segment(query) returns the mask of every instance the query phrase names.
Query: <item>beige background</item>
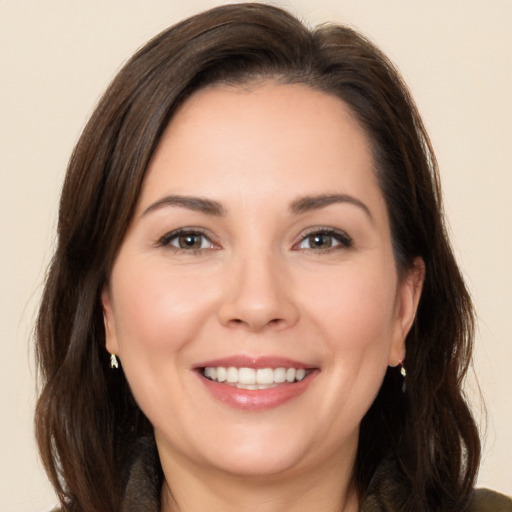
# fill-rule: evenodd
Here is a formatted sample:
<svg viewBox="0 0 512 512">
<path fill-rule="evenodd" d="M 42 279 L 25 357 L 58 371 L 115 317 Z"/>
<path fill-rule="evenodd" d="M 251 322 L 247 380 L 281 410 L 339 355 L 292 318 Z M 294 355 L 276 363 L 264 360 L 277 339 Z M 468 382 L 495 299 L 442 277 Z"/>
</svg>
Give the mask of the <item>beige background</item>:
<svg viewBox="0 0 512 512">
<path fill-rule="evenodd" d="M 32 422 L 35 390 L 32 348 L 29 341 L 41 285 L 53 243 L 58 195 L 67 159 L 82 127 L 102 91 L 122 62 L 150 37 L 182 17 L 223 2 L 209 0 L 0 0 L 0 217 L 2 249 L 0 253 L 0 512 L 45 511 L 55 502 L 38 461 L 33 441 Z M 331 19 L 351 23 L 372 38 L 397 63 L 412 90 L 431 135 L 440 162 L 447 211 L 455 248 L 468 280 L 480 317 L 475 368 L 488 410 L 489 417 L 482 470 L 479 483 L 512 494 L 512 329 L 510 319 L 512 315 L 512 150 L 512 0 L 433 0 L 426 2 L 403 0 L 291 0 L 280 2 L 314 24 Z M 474 382 L 468 387 L 473 397 L 476 387 Z M 477 410 L 481 411 L 481 402 L 474 400 Z"/>
</svg>

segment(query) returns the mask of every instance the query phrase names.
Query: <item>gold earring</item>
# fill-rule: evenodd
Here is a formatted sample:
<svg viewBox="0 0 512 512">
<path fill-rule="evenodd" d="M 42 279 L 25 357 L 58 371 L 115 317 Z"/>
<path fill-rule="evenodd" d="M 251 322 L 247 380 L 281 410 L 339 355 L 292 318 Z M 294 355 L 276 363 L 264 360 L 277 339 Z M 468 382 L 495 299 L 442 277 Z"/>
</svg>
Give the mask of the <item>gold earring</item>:
<svg viewBox="0 0 512 512">
<path fill-rule="evenodd" d="M 116 355 L 112 353 L 110 356 L 110 367 L 113 369 L 117 369 L 119 368 L 119 364 Z"/>
<path fill-rule="evenodd" d="M 406 378 L 407 374 L 406 370 L 403 364 L 403 360 L 399 362 L 400 373 L 403 378 L 402 385 L 402 393 L 405 393 L 407 388 L 406 382 Z"/>
</svg>

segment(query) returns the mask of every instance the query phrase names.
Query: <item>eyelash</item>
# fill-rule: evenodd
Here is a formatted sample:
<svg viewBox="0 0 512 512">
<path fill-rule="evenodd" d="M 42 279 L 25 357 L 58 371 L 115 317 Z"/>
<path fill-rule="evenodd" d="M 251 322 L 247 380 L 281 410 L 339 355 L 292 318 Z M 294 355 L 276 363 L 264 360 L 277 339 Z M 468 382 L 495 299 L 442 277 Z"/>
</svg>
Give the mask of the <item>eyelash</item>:
<svg viewBox="0 0 512 512">
<path fill-rule="evenodd" d="M 351 237 L 342 231 L 331 228 L 314 228 L 301 237 L 300 241 L 294 245 L 294 249 L 296 248 L 308 251 L 326 253 L 338 250 L 353 248 L 353 241 Z M 310 247 L 300 247 L 300 245 L 307 241 L 312 239 L 314 237 L 331 237 L 331 244 L 333 238 L 337 243 L 337 245 L 331 245 L 331 247 L 321 249 Z"/>
<path fill-rule="evenodd" d="M 217 247 L 204 232 L 198 229 L 188 228 L 180 228 L 182 229 L 175 230 L 166 234 L 159 239 L 157 245 L 160 247 L 167 247 L 177 252 L 182 252 L 194 254 L 200 253 L 205 250 L 212 249 L 216 249 Z M 191 247 L 187 248 L 176 246 L 171 243 L 175 240 L 178 241 L 180 237 L 202 237 L 203 240 L 200 247 Z M 209 243 L 209 247 L 202 247 L 205 240 Z"/>
<path fill-rule="evenodd" d="M 299 242 L 295 243 L 292 250 L 304 250 L 310 252 L 315 252 L 326 253 L 338 250 L 353 248 L 353 240 L 345 232 L 331 228 L 314 228 L 302 236 Z M 168 233 L 161 237 L 156 244 L 160 247 L 167 247 L 177 252 L 182 252 L 192 254 L 197 254 L 207 250 L 219 248 L 205 233 L 200 230 L 191 228 L 182 228 Z M 310 244 L 313 237 L 329 237 L 331 240 L 331 246 L 326 249 L 310 247 L 299 247 L 304 243 L 309 240 Z M 178 241 L 180 237 L 202 237 L 201 247 L 190 247 L 186 248 L 173 245 L 173 241 Z M 203 247 L 204 241 L 208 242 L 209 247 Z M 332 246 L 332 240 L 338 243 Z"/>
</svg>

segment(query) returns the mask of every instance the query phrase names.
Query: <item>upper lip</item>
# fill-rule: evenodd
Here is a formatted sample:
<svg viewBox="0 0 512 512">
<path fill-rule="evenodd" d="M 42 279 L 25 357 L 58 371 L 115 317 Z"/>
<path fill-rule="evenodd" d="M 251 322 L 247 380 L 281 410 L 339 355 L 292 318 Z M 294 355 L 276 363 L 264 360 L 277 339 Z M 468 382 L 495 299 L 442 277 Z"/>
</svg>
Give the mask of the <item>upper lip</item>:
<svg viewBox="0 0 512 512">
<path fill-rule="evenodd" d="M 210 367 L 232 367 L 241 368 L 243 367 L 256 369 L 267 368 L 280 368 L 278 367 L 301 369 L 311 369 L 316 366 L 288 358 L 279 356 L 268 355 L 262 356 L 252 356 L 239 354 L 202 362 L 193 365 L 194 369 Z"/>
</svg>

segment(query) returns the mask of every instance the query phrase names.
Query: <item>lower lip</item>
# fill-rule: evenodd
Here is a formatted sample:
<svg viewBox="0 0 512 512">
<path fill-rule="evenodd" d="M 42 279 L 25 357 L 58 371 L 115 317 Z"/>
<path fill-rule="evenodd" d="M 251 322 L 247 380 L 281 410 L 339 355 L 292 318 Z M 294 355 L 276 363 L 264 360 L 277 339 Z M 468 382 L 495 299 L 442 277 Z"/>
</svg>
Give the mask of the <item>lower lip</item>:
<svg viewBox="0 0 512 512">
<path fill-rule="evenodd" d="M 296 398 L 306 391 L 318 372 L 313 370 L 302 380 L 298 382 L 284 384 L 271 388 L 259 390 L 254 390 L 240 389 L 234 386 L 224 384 L 209 380 L 199 374 L 203 383 L 211 394 L 219 401 L 233 408 L 255 411 L 271 409 L 282 405 Z"/>
</svg>

